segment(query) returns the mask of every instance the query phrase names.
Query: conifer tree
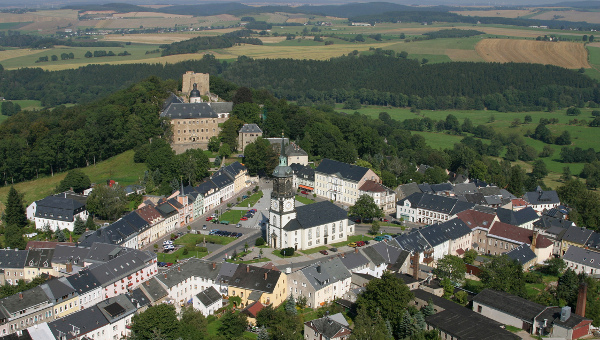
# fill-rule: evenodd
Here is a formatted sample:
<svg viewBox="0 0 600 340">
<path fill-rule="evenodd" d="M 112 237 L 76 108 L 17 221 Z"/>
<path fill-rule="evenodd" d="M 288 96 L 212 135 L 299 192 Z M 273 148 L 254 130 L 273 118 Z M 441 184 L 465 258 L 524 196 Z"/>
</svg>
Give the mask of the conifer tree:
<svg viewBox="0 0 600 340">
<path fill-rule="evenodd" d="M 58 242 L 64 242 L 66 239 L 64 234 L 62 230 L 58 229 L 57 230 L 55 233 L 55 237 L 57 238 Z"/>
<path fill-rule="evenodd" d="M 93 217 L 91 216 L 90 215 L 86 221 L 85 225 L 85 229 L 94 230 L 96 229 L 96 226 L 93 220 Z"/>
<path fill-rule="evenodd" d="M 432 300 L 430 299 L 428 302 L 428 304 L 424 306 L 421 310 L 421 312 L 425 318 L 435 313 Z"/>
<path fill-rule="evenodd" d="M 293 294 L 290 294 L 289 298 L 287 299 L 285 307 L 286 311 L 292 314 L 297 314 L 295 299 L 293 296 Z"/>
<path fill-rule="evenodd" d="M 4 221 L 7 226 L 12 224 L 19 228 L 23 228 L 27 225 L 26 212 L 23 202 L 22 197 L 17 191 L 14 187 L 11 187 L 8 194 L 6 207 L 5 212 Z"/>
<path fill-rule="evenodd" d="M 76 235 L 80 235 L 84 233 L 82 232 L 85 232 L 86 224 L 79 216 L 77 216 L 74 223 L 74 227 L 73 231 Z"/>
<path fill-rule="evenodd" d="M 265 327 L 264 326 L 260 328 L 257 336 L 257 340 L 269 340 L 270 338 L 268 333 Z"/>
</svg>

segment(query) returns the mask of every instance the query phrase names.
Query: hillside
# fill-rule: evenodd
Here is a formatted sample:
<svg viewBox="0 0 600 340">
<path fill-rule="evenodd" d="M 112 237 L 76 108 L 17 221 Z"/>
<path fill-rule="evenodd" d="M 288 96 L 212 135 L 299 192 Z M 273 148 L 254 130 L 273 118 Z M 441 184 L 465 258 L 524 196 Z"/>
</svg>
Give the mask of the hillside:
<svg viewBox="0 0 600 340">
<path fill-rule="evenodd" d="M 101 183 L 111 178 L 123 186 L 136 183 L 143 178 L 146 170 L 146 165 L 142 163 L 134 163 L 133 159 L 134 151 L 130 150 L 91 166 L 80 169 L 89 176 L 92 183 Z M 24 200 L 27 205 L 35 201 L 43 198 L 51 194 L 61 181 L 66 176 L 67 172 L 58 173 L 53 176 L 47 176 L 34 180 L 18 183 L 14 185 L 15 189 L 24 195 Z M 4 211 L 4 206 L 10 186 L 0 187 L 0 211 Z"/>
</svg>

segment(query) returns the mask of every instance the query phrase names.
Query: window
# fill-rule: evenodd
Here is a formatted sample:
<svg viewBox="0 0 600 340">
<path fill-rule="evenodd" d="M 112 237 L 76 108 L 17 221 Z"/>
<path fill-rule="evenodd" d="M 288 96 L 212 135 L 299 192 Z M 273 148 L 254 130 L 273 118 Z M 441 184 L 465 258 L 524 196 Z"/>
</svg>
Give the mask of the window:
<svg viewBox="0 0 600 340">
<path fill-rule="evenodd" d="M 482 311 L 482 307 L 480 304 L 477 309 L 477 310 L 480 314 Z"/>
</svg>

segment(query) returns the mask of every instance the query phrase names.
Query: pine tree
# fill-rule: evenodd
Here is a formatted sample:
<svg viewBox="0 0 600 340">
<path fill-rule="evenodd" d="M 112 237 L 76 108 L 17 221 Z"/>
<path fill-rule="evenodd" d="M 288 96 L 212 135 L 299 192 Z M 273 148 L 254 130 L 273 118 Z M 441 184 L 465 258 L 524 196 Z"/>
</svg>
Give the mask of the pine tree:
<svg viewBox="0 0 600 340">
<path fill-rule="evenodd" d="M 78 216 L 77 216 L 74 223 L 74 227 L 73 231 L 76 235 L 80 235 L 84 233 L 82 232 L 85 232 L 85 227 L 86 229 L 85 222 Z"/>
<path fill-rule="evenodd" d="M 435 313 L 432 300 L 430 299 L 427 305 L 424 306 L 421 310 L 421 312 L 425 318 Z"/>
<path fill-rule="evenodd" d="M 413 315 L 413 316 L 415 327 L 416 325 L 417 332 L 419 332 L 425 329 L 426 325 L 424 315 L 420 312 L 418 312 Z"/>
<path fill-rule="evenodd" d="M 6 225 L 5 232 L 5 239 L 6 247 L 12 248 L 25 249 L 26 243 L 23 237 L 23 230 L 14 224 Z"/>
<path fill-rule="evenodd" d="M 27 225 L 26 212 L 23 202 L 22 197 L 17 191 L 14 187 L 11 187 L 8 194 L 6 207 L 5 212 L 4 221 L 7 226 L 12 224 L 19 228 L 23 228 Z"/>
<path fill-rule="evenodd" d="M 64 234 L 62 230 L 58 229 L 57 230 L 55 233 L 55 237 L 57 238 L 58 242 L 64 242 L 66 239 Z"/>
<path fill-rule="evenodd" d="M 408 311 L 409 310 L 406 310 L 401 321 L 399 326 L 398 333 L 399 337 L 403 339 L 409 336 L 410 335 L 410 331 L 412 320 L 412 319 Z"/>
<path fill-rule="evenodd" d="M 386 340 L 393 340 L 394 338 L 393 334 L 393 330 L 391 324 L 389 320 L 386 320 L 385 322 L 387 331 Z"/>
<path fill-rule="evenodd" d="M 285 307 L 286 311 L 292 314 L 297 314 L 295 299 L 294 300 L 293 294 L 290 294 L 289 298 L 287 299 Z"/>
<path fill-rule="evenodd" d="M 257 336 L 257 340 L 269 340 L 270 338 L 268 332 L 264 326 L 260 328 Z"/>
<path fill-rule="evenodd" d="M 96 226 L 93 220 L 93 217 L 91 216 L 89 216 L 85 224 L 85 228 L 91 230 L 95 230 L 96 228 Z"/>
</svg>

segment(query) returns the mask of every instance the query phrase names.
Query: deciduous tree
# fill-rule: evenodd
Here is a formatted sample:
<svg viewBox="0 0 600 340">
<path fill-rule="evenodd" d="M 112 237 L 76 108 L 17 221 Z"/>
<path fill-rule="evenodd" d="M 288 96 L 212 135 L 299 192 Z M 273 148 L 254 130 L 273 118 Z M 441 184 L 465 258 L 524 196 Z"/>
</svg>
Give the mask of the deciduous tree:
<svg viewBox="0 0 600 340">
<path fill-rule="evenodd" d="M 361 195 L 353 206 L 349 208 L 349 212 L 351 215 L 360 216 L 364 219 L 365 218 L 378 218 L 383 217 L 383 213 L 381 209 L 377 205 L 372 197 L 368 195 L 364 194 L 365 195 Z"/>
</svg>

